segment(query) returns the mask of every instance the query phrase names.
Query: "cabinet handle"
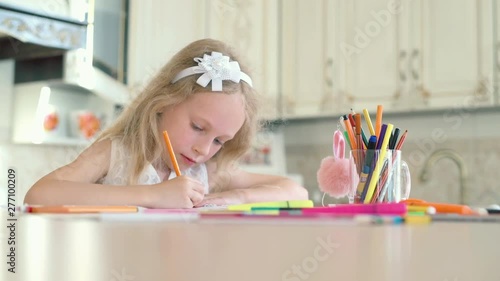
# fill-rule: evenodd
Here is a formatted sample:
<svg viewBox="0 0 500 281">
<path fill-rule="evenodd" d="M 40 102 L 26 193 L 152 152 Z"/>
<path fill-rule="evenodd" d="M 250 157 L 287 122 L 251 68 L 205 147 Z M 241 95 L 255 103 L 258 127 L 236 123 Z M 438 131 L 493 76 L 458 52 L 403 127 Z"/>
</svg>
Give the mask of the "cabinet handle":
<svg viewBox="0 0 500 281">
<path fill-rule="evenodd" d="M 399 57 L 399 72 L 400 80 L 402 81 L 406 81 L 406 76 L 404 68 L 401 67 L 401 65 L 404 61 L 406 57 L 406 50 L 405 52 L 404 50 L 400 52 Z"/>
<path fill-rule="evenodd" d="M 332 58 L 328 58 L 325 64 L 325 69 L 324 71 L 326 87 L 331 88 L 333 87 L 333 79 L 334 69 L 333 60 Z M 330 74 L 332 75 L 329 75 Z"/>
<path fill-rule="evenodd" d="M 412 53 L 411 64 L 411 72 L 414 80 L 419 80 L 419 74 L 418 70 L 414 67 L 414 63 L 416 60 L 418 64 L 419 51 L 418 49 L 414 49 Z"/>
</svg>

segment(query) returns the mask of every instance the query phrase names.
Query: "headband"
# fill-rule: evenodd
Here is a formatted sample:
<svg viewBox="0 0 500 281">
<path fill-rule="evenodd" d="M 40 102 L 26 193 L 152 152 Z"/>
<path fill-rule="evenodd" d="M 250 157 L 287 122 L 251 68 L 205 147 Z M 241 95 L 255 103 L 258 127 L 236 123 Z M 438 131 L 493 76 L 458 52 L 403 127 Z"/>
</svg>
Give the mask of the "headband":
<svg viewBox="0 0 500 281">
<path fill-rule="evenodd" d="M 230 80 L 238 84 L 241 80 L 245 81 L 248 85 L 252 86 L 252 81 L 250 77 L 240 70 L 239 62 L 235 61 L 229 61 L 229 56 L 224 56 L 218 52 L 212 52 L 211 55 L 204 54 L 203 58 L 193 58 L 199 65 L 184 69 L 176 75 L 172 82 L 172 84 L 185 77 L 202 73 L 202 75 L 198 78 L 196 82 L 203 87 L 207 87 L 208 83 L 212 82 L 212 91 L 222 91 L 222 80 Z"/>
</svg>

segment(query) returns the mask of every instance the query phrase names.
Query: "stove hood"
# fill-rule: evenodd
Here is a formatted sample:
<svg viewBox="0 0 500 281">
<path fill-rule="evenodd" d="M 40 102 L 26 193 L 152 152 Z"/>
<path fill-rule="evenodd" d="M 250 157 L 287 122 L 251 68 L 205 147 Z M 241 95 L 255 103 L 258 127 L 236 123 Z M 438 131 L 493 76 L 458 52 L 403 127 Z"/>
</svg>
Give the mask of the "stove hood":
<svg viewBox="0 0 500 281">
<path fill-rule="evenodd" d="M 18 1 L 0 0 L 0 59 L 13 59 L 15 63 L 15 84 L 44 81 L 48 87 L 79 87 L 114 103 L 122 105 L 128 103 L 129 91 L 126 85 L 93 65 L 93 17 L 85 11 L 93 11 L 93 0 L 46 1 L 42 0 Z M 47 2 L 53 2 L 62 5 L 57 8 L 47 7 Z"/>
</svg>

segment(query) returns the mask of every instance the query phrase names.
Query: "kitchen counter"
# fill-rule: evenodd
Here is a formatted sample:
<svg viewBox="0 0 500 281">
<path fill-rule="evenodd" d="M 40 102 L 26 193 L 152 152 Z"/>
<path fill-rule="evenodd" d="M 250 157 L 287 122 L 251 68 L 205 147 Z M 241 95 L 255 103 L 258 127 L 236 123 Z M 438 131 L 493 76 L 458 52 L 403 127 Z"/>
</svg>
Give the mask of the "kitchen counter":
<svg viewBox="0 0 500 281">
<path fill-rule="evenodd" d="M 93 215 L 25 215 L 17 217 L 15 232 L 16 274 L 8 272 L 7 254 L 2 254 L 1 268 L 2 280 L 73 280 L 133 281 L 138 280 L 346 280 L 432 280 L 440 281 L 479 280 L 500 280 L 500 271 L 498 264 L 500 257 L 500 223 L 434 223 L 423 225 L 358 225 L 328 221 L 289 220 L 285 221 L 265 220 L 213 220 L 165 222 L 154 221 L 146 222 L 100 221 Z M 6 237 L 12 236 L 8 228 L 2 226 L 2 249 L 8 250 Z M 8 226 L 7 216 L 2 213 L 2 223 Z"/>
</svg>

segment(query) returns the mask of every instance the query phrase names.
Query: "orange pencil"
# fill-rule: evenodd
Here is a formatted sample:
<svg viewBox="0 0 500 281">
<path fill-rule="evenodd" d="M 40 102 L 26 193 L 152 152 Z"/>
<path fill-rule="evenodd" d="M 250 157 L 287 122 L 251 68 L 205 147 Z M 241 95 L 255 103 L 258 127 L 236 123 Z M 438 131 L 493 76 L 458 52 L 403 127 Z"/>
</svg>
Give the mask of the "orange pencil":
<svg viewBox="0 0 500 281">
<path fill-rule="evenodd" d="M 351 150 L 356 150 L 357 148 L 356 141 L 354 135 L 353 129 L 349 120 L 347 116 L 345 115 L 343 116 L 346 132 L 347 130 L 348 137 L 350 141 L 351 146 Z"/>
<path fill-rule="evenodd" d="M 383 107 L 382 105 L 378 105 L 377 107 L 376 118 L 376 126 L 375 131 L 377 138 L 380 137 L 380 132 L 382 124 Z"/>
<path fill-rule="evenodd" d="M 420 200 L 409 199 L 401 202 L 406 204 L 409 206 L 433 207 L 434 207 L 436 211 L 436 213 L 450 213 L 466 215 L 472 215 L 476 213 L 469 207 L 470 206 L 455 204 L 440 203 L 428 202 Z"/>
<path fill-rule="evenodd" d="M 30 206 L 26 207 L 26 212 L 33 213 L 128 213 L 137 212 L 138 208 L 134 206 L 84 206 L 78 205 L 80 206 L 61 205 L 63 206 Z"/>
<path fill-rule="evenodd" d="M 174 151 L 169 138 L 167 131 L 163 131 L 163 134 L 167 149 L 169 153 L 170 158 L 174 169 L 177 176 L 180 176 L 181 174 L 177 161 L 175 156 Z"/>
</svg>

